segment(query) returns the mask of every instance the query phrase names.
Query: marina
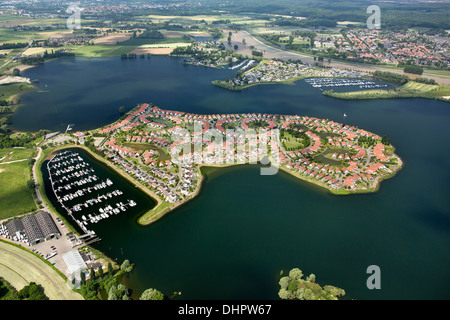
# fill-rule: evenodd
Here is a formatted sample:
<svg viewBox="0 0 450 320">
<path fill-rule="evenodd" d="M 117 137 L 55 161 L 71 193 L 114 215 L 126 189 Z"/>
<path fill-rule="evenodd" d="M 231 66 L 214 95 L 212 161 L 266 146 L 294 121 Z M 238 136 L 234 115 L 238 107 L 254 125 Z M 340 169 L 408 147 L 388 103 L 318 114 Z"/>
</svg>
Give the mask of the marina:
<svg viewBox="0 0 450 320">
<path fill-rule="evenodd" d="M 95 174 L 95 169 L 76 152 L 67 150 L 58 153 L 46 164 L 52 191 L 59 204 L 84 232 L 91 237 L 89 241 L 93 240 L 96 236 L 95 232 L 87 228 L 88 224 L 93 224 L 117 214 L 126 212 L 128 209 L 137 205 L 136 201 L 129 199 L 122 199 L 124 192 L 115 186 L 114 182 L 110 178 L 102 179 Z"/>
<path fill-rule="evenodd" d="M 313 77 L 315 78 L 308 78 L 304 80 L 313 87 L 317 88 L 328 87 L 341 87 L 356 86 L 362 89 L 366 89 L 385 88 L 389 85 L 368 80 L 362 79 L 332 78 L 319 78 Z"/>
</svg>

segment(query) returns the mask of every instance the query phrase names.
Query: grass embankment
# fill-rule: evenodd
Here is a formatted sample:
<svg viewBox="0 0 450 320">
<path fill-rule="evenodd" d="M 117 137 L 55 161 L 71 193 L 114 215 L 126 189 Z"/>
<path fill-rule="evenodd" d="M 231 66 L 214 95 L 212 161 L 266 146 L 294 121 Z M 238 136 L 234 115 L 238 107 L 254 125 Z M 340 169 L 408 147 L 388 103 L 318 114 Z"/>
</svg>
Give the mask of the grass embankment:
<svg viewBox="0 0 450 320">
<path fill-rule="evenodd" d="M 65 276 L 48 262 L 44 260 L 36 254 L 25 248 L 1 240 L 0 243 L 0 272 L 3 278 L 9 282 L 14 287 L 19 290 L 31 282 L 35 282 L 44 288 L 44 294 L 51 300 L 82 300 L 82 297 L 67 286 L 67 280 Z"/>
<path fill-rule="evenodd" d="M 398 98 L 422 98 L 437 99 L 449 102 L 450 100 L 450 86 L 444 85 L 435 85 L 420 83 L 411 80 L 406 83 L 396 88 L 367 90 L 344 92 L 333 92 L 333 90 L 325 91 L 323 93 L 324 95 L 336 98 L 352 100 L 353 99 L 375 99 Z"/>
</svg>

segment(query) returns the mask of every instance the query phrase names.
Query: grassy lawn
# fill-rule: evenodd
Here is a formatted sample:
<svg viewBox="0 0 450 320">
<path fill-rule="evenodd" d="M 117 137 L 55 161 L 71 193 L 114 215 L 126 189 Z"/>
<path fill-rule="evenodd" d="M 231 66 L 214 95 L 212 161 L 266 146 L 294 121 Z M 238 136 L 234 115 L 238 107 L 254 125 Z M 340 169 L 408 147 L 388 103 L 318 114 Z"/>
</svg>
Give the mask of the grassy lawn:
<svg viewBox="0 0 450 320">
<path fill-rule="evenodd" d="M 27 181 L 31 178 L 28 163 L 27 161 L 22 161 L 8 164 L 0 164 L 0 178 L 1 182 L 0 187 L 0 219 L 4 219 L 35 210 L 37 209 L 32 196 L 31 190 L 27 187 Z"/>
<path fill-rule="evenodd" d="M 27 159 L 33 156 L 35 156 L 35 149 L 27 148 L 7 148 L 5 149 L 0 149 L 0 163 L 24 159 Z"/>
</svg>

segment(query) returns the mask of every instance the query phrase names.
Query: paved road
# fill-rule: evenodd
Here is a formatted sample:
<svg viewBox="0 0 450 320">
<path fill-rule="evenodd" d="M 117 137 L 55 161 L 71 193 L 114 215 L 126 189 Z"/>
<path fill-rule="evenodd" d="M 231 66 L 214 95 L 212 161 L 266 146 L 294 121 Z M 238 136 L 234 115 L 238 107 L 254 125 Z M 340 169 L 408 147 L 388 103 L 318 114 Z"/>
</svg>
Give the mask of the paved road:
<svg viewBox="0 0 450 320">
<path fill-rule="evenodd" d="M 23 53 L 24 52 L 32 45 L 33 41 L 34 40 L 28 39 L 30 41 L 28 45 L 29 46 L 27 46 L 21 51 L 16 55 L 12 57 L 8 60 L 1 66 L 0 65 L 0 69 L 4 68 L 6 66 L 16 58 L 22 55 Z"/>
</svg>

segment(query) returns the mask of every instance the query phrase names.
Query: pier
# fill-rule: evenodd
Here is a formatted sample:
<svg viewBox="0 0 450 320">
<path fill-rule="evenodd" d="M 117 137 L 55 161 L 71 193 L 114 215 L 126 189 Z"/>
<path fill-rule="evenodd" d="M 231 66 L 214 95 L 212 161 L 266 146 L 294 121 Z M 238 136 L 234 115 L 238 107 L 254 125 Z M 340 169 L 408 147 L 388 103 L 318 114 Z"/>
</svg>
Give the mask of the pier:
<svg viewBox="0 0 450 320">
<path fill-rule="evenodd" d="M 86 244 L 100 241 L 94 231 L 88 229 L 88 225 L 97 223 L 114 215 L 128 211 L 127 209 L 136 205 L 136 201 L 128 199 L 125 201 L 117 197 L 123 196 L 123 191 L 114 187 L 114 182 L 109 178 L 102 180 L 95 174 L 95 170 L 76 152 L 68 151 L 63 151 L 52 157 L 47 164 L 50 183 L 55 197 L 61 206 L 67 213 L 70 218 L 74 220 L 84 233 L 82 236 L 78 237 L 79 240 L 87 238 Z"/>
</svg>

